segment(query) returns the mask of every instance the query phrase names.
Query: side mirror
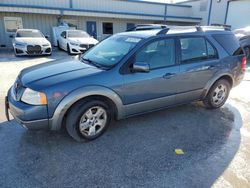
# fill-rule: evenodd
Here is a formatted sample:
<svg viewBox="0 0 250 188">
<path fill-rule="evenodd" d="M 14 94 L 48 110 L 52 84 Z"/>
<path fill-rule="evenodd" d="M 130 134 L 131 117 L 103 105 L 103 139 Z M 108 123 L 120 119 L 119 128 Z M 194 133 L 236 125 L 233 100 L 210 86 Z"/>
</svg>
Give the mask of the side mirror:
<svg viewBox="0 0 250 188">
<path fill-rule="evenodd" d="M 49 35 L 45 35 L 45 38 L 48 39 L 49 37 Z"/>
<path fill-rule="evenodd" d="M 141 72 L 148 73 L 150 71 L 150 67 L 149 64 L 148 64 L 144 62 L 135 62 L 133 65 L 132 72 Z"/>
<path fill-rule="evenodd" d="M 9 38 L 14 38 L 14 35 L 9 35 Z"/>
</svg>

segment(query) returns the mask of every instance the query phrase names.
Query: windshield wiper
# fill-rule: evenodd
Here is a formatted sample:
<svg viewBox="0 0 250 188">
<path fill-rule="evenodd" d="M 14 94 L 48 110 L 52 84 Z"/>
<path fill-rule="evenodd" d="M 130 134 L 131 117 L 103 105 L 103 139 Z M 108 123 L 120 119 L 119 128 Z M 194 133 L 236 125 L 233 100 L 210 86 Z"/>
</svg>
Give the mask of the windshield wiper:
<svg viewBox="0 0 250 188">
<path fill-rule="evenodd" d="M 89 59 L 85 58 L 83 58 L 82 56 L 81 61 L 87 64 L 92 65 L 98 68 L 104 69 L 104 67 L 97 63 Z"/>
</svg>

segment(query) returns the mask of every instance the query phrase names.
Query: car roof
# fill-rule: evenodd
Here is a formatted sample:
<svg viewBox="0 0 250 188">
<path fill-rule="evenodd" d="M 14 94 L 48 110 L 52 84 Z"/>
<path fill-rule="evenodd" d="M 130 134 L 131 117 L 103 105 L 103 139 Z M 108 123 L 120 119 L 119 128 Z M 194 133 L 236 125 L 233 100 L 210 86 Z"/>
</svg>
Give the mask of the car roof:
<svg viewBox="0 0 250 188">
<path fill-rule="evenodd" d="M 232 32 L 224 28 L 218 27 L 212 27 L 208 26 L 204 27 L 186 26 L 175 26 L 171 27 L 170 25 L 170 27 L 163 29 L 146 30 L 138 31 L 133 31 L 120 33 L 117 35 L 123 35 L 136 37 L 141 38 L 147 38 L 159 35 L 160 33 L 161 32 L 162 32 L 161 35 L 165 34 L 166 35 L 176 35 L 180 36 L 184 34 L 195 35 L 217 34 L 231 34 Z"/>
<path fill-rule="evenodd" d="M 41 30 L 35 29 L 17 29 L 17 31 L 39 31 Z"/>
</svg>

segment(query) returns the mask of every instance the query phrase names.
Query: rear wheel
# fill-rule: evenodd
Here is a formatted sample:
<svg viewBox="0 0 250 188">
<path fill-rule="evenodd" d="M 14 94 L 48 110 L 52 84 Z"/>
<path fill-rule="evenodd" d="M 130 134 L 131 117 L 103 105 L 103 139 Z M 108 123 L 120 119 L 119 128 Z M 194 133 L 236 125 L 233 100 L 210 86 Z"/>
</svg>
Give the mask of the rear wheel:
<svg viewBox="0 0 250 188">
<path fill-rule="evenodd" d="M 227 80 L 223 79 L 219 80 L 212 86 L 203 102 L 206 107 L 210 109 L 214 109 L 219 108 L 224 105 L 229 95 L 231 87 L 229 82 Z"/>
<path fill-rule="evenodd" d="M 107 128 L 110 123 L 111 119 L 111 113 L 110 109 L 107 104 L 101 101 L 97 100 L 93 100 L 89 101 L 83 101 L 78 103 L 70 109 L 70 110 L 67 116 L 66 123 L 66 128 L 69 135 L 77 141 L 88 140 L 92 140 L 97 138 L 103 134 Z"/>
</svg>

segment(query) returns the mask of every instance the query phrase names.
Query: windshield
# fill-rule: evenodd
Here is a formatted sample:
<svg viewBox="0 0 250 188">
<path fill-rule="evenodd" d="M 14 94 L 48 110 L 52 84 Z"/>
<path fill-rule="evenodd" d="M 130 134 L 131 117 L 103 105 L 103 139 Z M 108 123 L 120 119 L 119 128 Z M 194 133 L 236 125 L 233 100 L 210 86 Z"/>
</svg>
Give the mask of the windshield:
<svg viewBox="0 0 250 188">
<path fill-rule="evenodd" d="M 86 32 L 82 31 L 68 31 L 68 38 L 85 38 L 90 37 Z"/>
<path fill-rule="evenodd" d="M 137 43 L 141 40 L 141 38 L 125 36 L 114 35 L 106 39 L 94 47 L 89 51 L 82 55 L 81 59 L 83 60 L 81 61 L 87 60 L 93 62 L 94 62 L 100 66 L 107 67 L 111 67 L 118 63 L 124 56 L 128 54 L 128 52 L 134 48 Z"/>
<path fill-rule="evenodd" d="M 44 38 L 43 34 L 39 31 L 35 30 L 31 30 L 27 31 L 18 31 L 16 35 L 16 37 L 20 37 L 35 38 Z"/>
</svg>

